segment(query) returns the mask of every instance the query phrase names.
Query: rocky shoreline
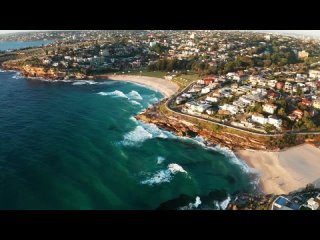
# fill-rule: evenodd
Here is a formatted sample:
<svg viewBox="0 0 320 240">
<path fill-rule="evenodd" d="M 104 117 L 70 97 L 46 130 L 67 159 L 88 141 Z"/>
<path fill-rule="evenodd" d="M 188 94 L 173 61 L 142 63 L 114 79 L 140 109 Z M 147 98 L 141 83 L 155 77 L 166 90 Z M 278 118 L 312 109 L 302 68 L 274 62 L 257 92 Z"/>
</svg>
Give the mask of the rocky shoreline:
<svg viewBox="0 0 320 240">
<path fill-rule="evenodd" d="M 183 119 L 179 116 L 168 115 L 163 113 L 160 108 L 166 100 L 164 100 L 150 107 L 143 112 L 136 116 L 136 119 L 147 123 L 151 123 L 156 125 L 163 129 L 171 131 L 175 133 L 176 135 L 181 136 L 191 137 L 200 136 L 204 138 L 208 145 L 219 145 L 223 147 L 227 147 L 232 150 L 245 149 L 251 148 L 249 149 L 263 150 L 268 149 L 264 142 L 259 140 L 248 137 L 226 132 L 210 131 L 209 129 L 201 128 L 197 124 L 193 123 L 187 119 Z"/>
</svg>

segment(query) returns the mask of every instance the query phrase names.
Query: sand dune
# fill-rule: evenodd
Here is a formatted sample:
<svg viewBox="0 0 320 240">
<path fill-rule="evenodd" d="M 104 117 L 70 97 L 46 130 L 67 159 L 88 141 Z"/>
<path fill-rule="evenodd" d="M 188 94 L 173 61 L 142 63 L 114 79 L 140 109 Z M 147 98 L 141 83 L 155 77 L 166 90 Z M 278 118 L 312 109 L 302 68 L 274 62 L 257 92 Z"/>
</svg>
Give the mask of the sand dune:
<svg viewBox="0 0 320 240">
<path fill-rule="evenodd" d="M 262 188 L 265 193 L 284 194 L 304 187 L 309 183 L 315 183 L 320 187 L 320 149 L 308 144 L 304 144 L 299 146 L 293 147 L 287 150 L 279 152 L 256 151 L 246 150 L 241 150 L 237 151 L 237 155 L 248 163 L 252 167 L 258 170 L 261 174 L 261 184 Z"/>
<path fill-rule="evenodd" d="M 179 88 L 178 85 L 173 82 L 172 81 L 161 78 L 143 76 L 131 75 L 100 75 L 99 78 L 101 78 L 105 77 L 111 80 L 123 81 L 130 82 L 138 83 L 149 87 L 159 91 L 160 92 L 166 97 L 169 97 L 178 91 Z"/>
</svg>

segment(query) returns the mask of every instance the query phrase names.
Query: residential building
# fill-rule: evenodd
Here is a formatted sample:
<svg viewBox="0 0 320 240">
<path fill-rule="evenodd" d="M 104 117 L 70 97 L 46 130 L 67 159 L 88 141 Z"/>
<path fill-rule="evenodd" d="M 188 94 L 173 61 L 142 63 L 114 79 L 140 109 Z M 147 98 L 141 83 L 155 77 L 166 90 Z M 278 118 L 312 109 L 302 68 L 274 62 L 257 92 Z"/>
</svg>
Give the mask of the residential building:
<svg viewBox="0 0 320 240">
<path fill-rule="evenodd" d="M 309 77 L 315 79 L 317 78 L 318 80 L 320 77 L 320 70 L 309 70 Z"/>
<path fill-rule="evenodd" d="M 268 123 L 268 118 L 265 118 L 262 114 L 254 113 L 251 117 L 251 119 L 252 121 L 263 125 L 267 123 Z"/>
<path fill-rule="evenodd" d="M 272 115 L 268 116 L 268 123 L 274 126 L 279 129 L 280 129 L 282 124 L 282 120 L 280 119 L 275 115 Z"/>
<path fill-rule="evenodd" d="M 313 107 L 317 109 L 320 109 L 320 99 L 317 99 L 313 101 Z"/>
<path fill-rule="evenodd" d="M 218 107 L 222 110 L 228 111 L 232 114 L 235 114 L 239 112 L 239 108 L 236 106 L 228 104 L 224 104 L 224 105 Z"/>
<path fill-rule="evenodd" d="M 308 58 L 309 54 L 309 53 L 303 50 L 304 51 L 299 51 L 298 54 L 298 58 L 302 59 L 307 58 Z"/>
<path fill-rule="evenodd" d="M 309 200 L 308 198 L 307 205 L 307 206 L 313 210 L 317 210 L 319 207 L 319 203 L 315 201 L 315 199 L 314 198 L 310 198 Z"/>
<path fill-rule="evenodd" d="M 300 119 L 303 117 L 303 111 L 299 109 L 297 109 L 293 111 L 292 114 L 296 116 Z"/>
<path fill-rule="evenodd" d="M 267 103 L 268 104 L 264 104 L 263 107 L 263 111 L 267 113 L 274 114 L 274 113 L 277 108 L 277 107 L 276 105 Z"/>
</svg>

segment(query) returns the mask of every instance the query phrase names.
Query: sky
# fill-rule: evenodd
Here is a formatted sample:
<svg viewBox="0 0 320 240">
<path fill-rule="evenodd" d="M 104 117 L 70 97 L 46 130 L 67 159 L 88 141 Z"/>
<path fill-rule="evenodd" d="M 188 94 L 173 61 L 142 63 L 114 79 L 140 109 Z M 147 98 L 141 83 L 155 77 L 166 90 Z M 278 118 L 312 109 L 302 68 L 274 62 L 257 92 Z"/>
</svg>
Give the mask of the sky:
<svg viewBox="0 0 320 240">
<path fill-rule="evenodd" d="M 261 32 L 261 31 L 266 32 L 276 32 L 288 34 L 296 34 L 315 37 L 320 37 L 320 30 L 254 30 Z M 10 33 L 17 32 L 31 32 L 36 30 L 0 30 L 0 34 Z M 39 31 L 38 29 L 37 31 Z"/>
</svg>

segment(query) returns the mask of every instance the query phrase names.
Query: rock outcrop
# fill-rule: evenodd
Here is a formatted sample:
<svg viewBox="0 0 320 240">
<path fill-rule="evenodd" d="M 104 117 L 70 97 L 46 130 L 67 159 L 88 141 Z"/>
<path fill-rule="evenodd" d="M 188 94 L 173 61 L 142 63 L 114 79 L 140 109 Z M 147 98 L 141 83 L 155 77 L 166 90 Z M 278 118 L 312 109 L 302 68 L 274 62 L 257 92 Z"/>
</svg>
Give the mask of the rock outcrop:
<svg viewBox="0 0 320 240">
<path fill-rule="evenodd" d="M 267 149 L 266 143 L 265 139 L 259 138 L 261 139 L 250 137 L 245 136 L 242 134 L 236 134 L 221 130 L 222 131 L 215 131 L 204 128 L 199 127 L 199 125 L 185 119 L 178 115 L 169 115 L 161 113 L 160 107 L 163 102 L 161 102 L 147 109 L 142 113 L 136 116 L 137 119 L 147 123 L 151 123 L 155 124 L 161 128 L 171 131 L 180 136 L 194 137 L 198 135 L 203 137 L 209 144 L 218 144 L 227 147 L 231 149 L 250 149 L 263 150 Z"/>
</svg>

